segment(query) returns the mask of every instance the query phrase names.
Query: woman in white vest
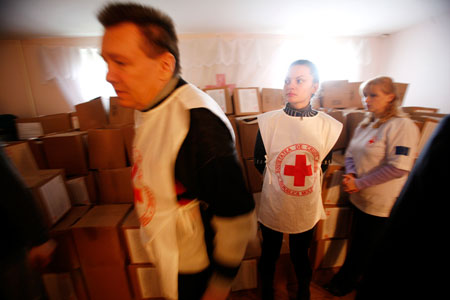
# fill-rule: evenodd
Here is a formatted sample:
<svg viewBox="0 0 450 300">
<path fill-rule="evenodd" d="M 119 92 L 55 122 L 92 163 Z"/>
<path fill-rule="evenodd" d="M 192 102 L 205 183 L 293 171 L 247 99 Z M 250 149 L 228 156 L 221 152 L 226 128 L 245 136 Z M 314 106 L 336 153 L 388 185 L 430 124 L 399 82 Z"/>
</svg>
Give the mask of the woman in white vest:
<svg viewBox="0 0 450 300">
<path fill-rule="evenodd" d="M 264 172 L 264 179 L 258 213 L 258 220 L 260 224 L 263 239 L 260 266 L 263 299 L 274 299 L 273 281 L 276 262 L 279 256 L 284 232 L 289 234 L 290 255 L 296 273 L 298 284 L 297 299 L 310 299 L 309 285 L 311 280 L 312 271 L 308 255 L 308 250 L 312 239 L 315 226 L 320 219 L 325 217 L 321 197 L 321 164 L 336 142 L 342 129 L 342 124 L 325 113 L 313 110 L 310 104 L 310 100 L 318 88 L 319 84 L 318 72 L 314 64 L 306 60 L 299 60 L 292 63 L 289 67 L 284 86 L 284 96 L 287 103 L 284 109 L 271 111 L 258 116 L 259 131 L 255 148 L 255 166 L 260 172 Z"/>
<path fill-rule="evenodd" d="M 351 246 L 343 266 L 326 287 L 333 295 L 340 296 L 350 293 L 356 287 L 365 267 L 370 260 L 372 253 L 383 233 L 392 208 L 404 184 L 417 156 L 417 146 L 419 138 L 419 130 L 415 124 L 398 110 L 399 102 L 392 79 L 388 77 L 377 77 L 362 84 L 360 88 L 367 109 L 370 113 L 358 126 L 346 151 L 345 165 L 346 171 L 343 181 L 344 190 L 350 193 L 350 200 L 354 207 L 352 239 Z"/>
</svg>

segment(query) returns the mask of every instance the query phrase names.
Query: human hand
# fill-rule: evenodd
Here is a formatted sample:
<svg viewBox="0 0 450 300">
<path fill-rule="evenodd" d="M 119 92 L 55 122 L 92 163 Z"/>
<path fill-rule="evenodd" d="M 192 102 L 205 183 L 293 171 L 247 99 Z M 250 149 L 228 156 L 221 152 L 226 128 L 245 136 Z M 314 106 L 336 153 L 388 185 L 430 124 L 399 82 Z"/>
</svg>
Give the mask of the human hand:
<svg viewBox="0 0 450 300">
<path fill-rule="evenodd" d="M 38 246 L 36 246 L 30 249 L 28 253 L 28 260 L 31 267 L 35 269 L 42 269 L 48 265 L 50 263 L 52 255 L 53 254 L 57 244 L 54 240 L 50 240 Z"/>
<path fill-rule="evenodd" d="M 219 287 L 215 286 L 209 285 L 202 297 L 201 300 L 226 300 L 230 291 L 230 288 Z"/>
<path fill-rule="evenodd" d="M 358 192 L 360 190 L 356 187 L 355 180 L 355 175 L 353 174 L 345 174 L 344 176 L 343 174 L 343 179 L 342 183 L 343 185 L 344 191 L 351 194 L 352 193 Z"/>
</svg>

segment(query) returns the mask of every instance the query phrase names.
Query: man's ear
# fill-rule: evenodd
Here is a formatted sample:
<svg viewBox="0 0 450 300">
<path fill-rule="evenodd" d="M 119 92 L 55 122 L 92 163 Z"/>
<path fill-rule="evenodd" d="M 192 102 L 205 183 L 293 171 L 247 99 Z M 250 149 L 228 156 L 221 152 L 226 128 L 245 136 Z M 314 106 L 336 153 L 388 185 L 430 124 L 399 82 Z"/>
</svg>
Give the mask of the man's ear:
<svg viewBox="0 0 450 300">
<path fill-rule="evenodd" d="M 175 69 L 176 61 L 174 56 L 169 52 L 165 52 L 159 56 L 160 66 L 160 78 L 163 80 L 171 80 L 169 79 L 173 77 L 173 74 Z"/>
</svg>

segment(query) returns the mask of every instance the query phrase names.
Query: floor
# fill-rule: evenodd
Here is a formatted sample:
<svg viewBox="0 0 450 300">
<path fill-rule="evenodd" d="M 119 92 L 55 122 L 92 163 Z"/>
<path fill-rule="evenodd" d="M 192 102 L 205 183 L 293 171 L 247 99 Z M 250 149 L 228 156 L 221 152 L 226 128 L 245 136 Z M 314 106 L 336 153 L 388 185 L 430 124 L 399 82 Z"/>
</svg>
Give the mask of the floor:
<svg viewBox="0 0 450 300">
<path fill-rule="evenodd" d="M 295 281 L 295 275 L 290 262 L 288 255 L 281 255 L 277 265 L 277 268 L 275 276 L 275 300 L 291 300 L 295 299 L 296 284 Z M 336 273 L 337 269 L 324 269 L 322 270 L 315 270 L 313 274 L 313 281 L 310 286 L 311 294 L 311 300 L 354 300 L 356 292 L 354 292 L 342 297 L 337 297 L 331 294 L 321 287 L 330 280 L 332 276 Z M 259 289 L 254 289 L 252 290 L 245 290 L 232 292 L 228 299 L 229 300 L 261 300 L 261 294 Z"/>
</svg>

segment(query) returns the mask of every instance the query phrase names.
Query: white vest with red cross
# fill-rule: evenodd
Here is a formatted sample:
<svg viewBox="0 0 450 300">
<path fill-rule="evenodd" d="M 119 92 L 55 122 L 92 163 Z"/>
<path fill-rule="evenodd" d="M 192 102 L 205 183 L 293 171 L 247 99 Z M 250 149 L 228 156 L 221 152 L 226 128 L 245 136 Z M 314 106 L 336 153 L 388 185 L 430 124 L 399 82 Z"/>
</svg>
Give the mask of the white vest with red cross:
<svg viewBox="0 0 450 300">
<path fill-rule="evenodd" d="M 301 233 L 313 228 L 320 219 L 325 217 L 321 196 L 321 162 L 330 151 L 336 142 L 342 129 L 342 124 L 322 111 L 311 117 L 297 117 L 287 115 L 283 110 L 276 110 L 258 116 L 259 127 L 266 152 L 266 166 L 262 191 L 258 211 L 258 220 L 267 227 L 279 232 L 290 233 Z"/>
<path fill-rule="evenodd" d="M 181 146 L 190 128 L 190 110 L 194 108 L 206 108 L 220 118 L 229 129 L 234 140 L 233 130 L 229 121 L 217 103 L 206 94 L 191 84 L 186 84 L 176 90 L 157 107 L 149 111 L 141 113 L 136 112 L 136 133 L 133 146 L 134 163 L 132 175 L 135 199 L 135 207 L 141 226 L 142 239 L 150 259 L 156 266 L 161 292 L 165 299 L 178 299 L 177 281 L 179 272 L 184 273 L 193 273 L 207 267 L 209 263 L 204 238 L 204 230 L 198 205 L 199 201 L 192 201 L 186 205 L 180 205 L 177 201 L 177 196 L 175 186 L 175 163 Z"/>
</svg>

